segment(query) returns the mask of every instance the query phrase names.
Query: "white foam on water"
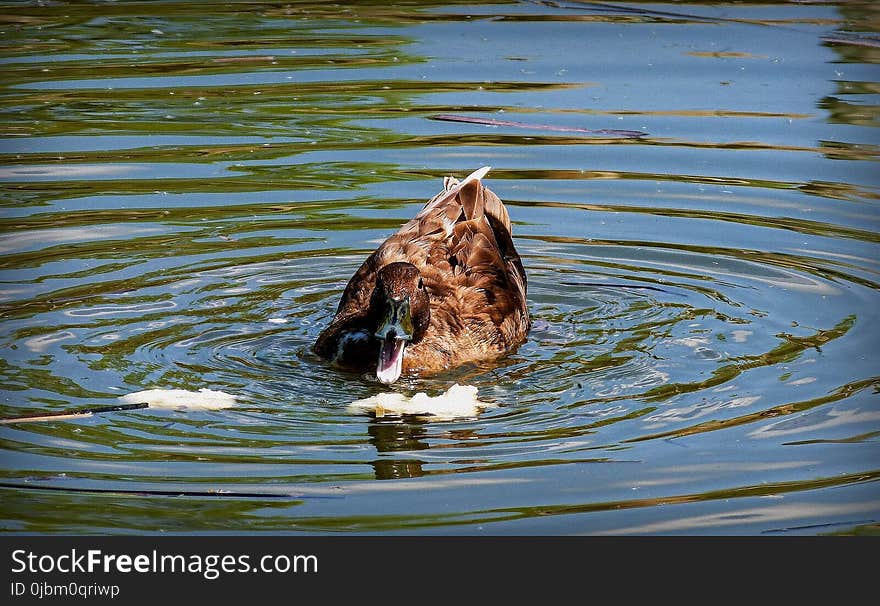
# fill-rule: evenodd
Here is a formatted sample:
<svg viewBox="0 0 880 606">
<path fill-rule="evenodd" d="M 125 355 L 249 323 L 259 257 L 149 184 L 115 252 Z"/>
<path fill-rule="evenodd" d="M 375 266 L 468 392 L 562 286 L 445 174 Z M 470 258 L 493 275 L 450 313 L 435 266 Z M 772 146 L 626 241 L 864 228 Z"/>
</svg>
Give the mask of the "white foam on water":
<svg viewBox="0 0 880 606">
<path fill-rule="evenodd" d="M 219 391 L 202 388 L 197 392 L 178 389 L 152 389 L 137 392 L 118 397 L 121 403 L 132 404 L 146 403 L 151 408 L 161 409 L 216 410 L 232 407 L 236 404 L 236 396 Z"/>
<path fill-rule="evenodd" d="M 409 415 L 429 416 L 435 419 L 446 420 L 477 417 L 483 409 L 498 407 L 497 405 L 477 400 L 477 388 L 473 386 L 455 384 L 442 394 L 432 397 L 423 392 L 416 393 L 411 398 L 396 392 L 387 392 L 352 402 L 348 407 L 349 412 L 374 413 L 377 417 Z"/>
</svg>

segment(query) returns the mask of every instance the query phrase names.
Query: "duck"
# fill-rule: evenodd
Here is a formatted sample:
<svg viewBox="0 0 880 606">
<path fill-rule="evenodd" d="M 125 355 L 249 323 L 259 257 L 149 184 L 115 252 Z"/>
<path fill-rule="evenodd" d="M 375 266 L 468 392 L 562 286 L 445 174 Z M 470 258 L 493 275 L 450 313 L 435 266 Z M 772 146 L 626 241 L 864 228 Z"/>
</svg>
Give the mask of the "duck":
<svg viewBox="0 0 880 606">
<path fill-rule="evenodd" d="M 461 181 L 449 176 L 443 179 L 443 190 L 428 201 L 420 211 L 367 257 L 345 286 L 334 317 L 318 336 L 312 351 L 336 367 L 373 375 L 383 384 L 390 385 L 403 376 L 426 377 L 470 363 L 490 362 L 510 353 L 526 340 L 531 324 L 527 298 L 527 278 L 523 263 L 513 243 L 510 216 L 501 199 L 481 182 L 492 167 L 479 168 Z"/>
</svg>

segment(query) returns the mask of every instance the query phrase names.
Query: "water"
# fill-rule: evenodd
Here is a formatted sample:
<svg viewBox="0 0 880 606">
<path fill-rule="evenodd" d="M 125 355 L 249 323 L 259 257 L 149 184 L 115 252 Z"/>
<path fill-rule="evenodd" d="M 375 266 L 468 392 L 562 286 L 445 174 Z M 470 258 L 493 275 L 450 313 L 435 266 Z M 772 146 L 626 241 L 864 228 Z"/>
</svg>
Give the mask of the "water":
<svg viewBox="0 0 880 606">
<path fill-rule="evenodd" d="M 224 532 L 240 533 L 801 534 L 876 532 L 880 511 L 880 408 L 878 400 L 878 89 L 877 6 L 870 2 L 733 5 L 678 5 L 515 2 L 506 4 L 136 3 L 70 4 L 4 3 L 2 35 L 2 334 L 2 417 L 114 404 L 120 395 L 149 388 L 222 390 L 240 398 L 236 408 L 212 411 L 138 410 L 63 421 L 2 425 L 2 527 L 6 532 L 85 533 Z M 481 398 L 498 405 L 475 419 L 436 421 L 369 417 L 347 411 L 347 403 L 380 392 L 376 382 L 327 368 L 308 349 L 333 313 L 344 284 L 366 255 L 440 190 L 444 175 L 463 176 L 484 164 L 494 167 L 485 182 L 507 203 L 530 281 L 529 302 L 536 323 L 526 344 L 501 362 L 396 385 L 402 392 L 439 394 L 455 382 L 475 385 Z M 560 127 L 644 131 L 640 138 L 430 120 L 441 113 Z"/>
</svg>

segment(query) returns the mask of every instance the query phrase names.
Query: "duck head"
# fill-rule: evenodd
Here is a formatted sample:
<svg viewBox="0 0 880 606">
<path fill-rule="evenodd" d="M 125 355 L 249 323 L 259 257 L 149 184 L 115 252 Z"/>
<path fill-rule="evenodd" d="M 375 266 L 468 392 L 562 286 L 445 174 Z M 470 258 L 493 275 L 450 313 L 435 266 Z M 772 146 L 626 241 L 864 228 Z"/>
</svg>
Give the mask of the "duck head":
<svg viewBox="0 0 880 606">
<path fill-rule="evenodd" d="M 429 296 L 420 272 L 414 265 L 404 262 L 395 262 L 382 267 L 378 272 L 376 286 L 373 292 L 371 303 L 372 315 L 379 320 L 373 332 L 374 337 L 380 341 L 380 348 L 376 372 L 378 380 L 385 384 L 390 384 L 397 380 L 401 374 L 404 354 L 406 347 L 421 340 L 425 333 L 430 322 Z"/>
</svg>

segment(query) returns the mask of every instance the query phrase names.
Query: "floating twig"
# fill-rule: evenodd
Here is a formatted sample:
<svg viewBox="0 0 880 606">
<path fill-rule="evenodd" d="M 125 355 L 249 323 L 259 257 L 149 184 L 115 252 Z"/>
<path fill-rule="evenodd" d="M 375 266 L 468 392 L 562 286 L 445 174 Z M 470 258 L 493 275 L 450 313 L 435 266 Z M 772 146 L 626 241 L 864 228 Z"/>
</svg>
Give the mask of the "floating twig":
<svg viewBox="0 0 880 606">
<path fill-rule="evenodd" d="M 564 2 L 556 2 L 552 0 L 530 0 L 536 4 L 550 6 L 555 8 L 592 11 L 635 14 L 644 17 L 653 17 L 677 19 L 687 19 L 697 22 L 741 25 L 751 25 L 765 27 L 770 27 L 803 34 L 808 33 L 789 26 L 758 19 L 732 18 L 703 15 L 688 13 L 645 9 L 647 8 L 600 2 L 590 2 L 575 0 L 568 0 Z"/>
<path fill-rule="evenodd" d="M 831 44 L 840 44 L 858 46 L 873 48 L 880 48 L 880 39 L 873 38 L 859 37 L 829 36 L 825 36 L 821 38 L 823 42 Z"/>
<path fill-rule="evenodd" d="M 131 410 L 144 409 L 149 407 L 149 403 L 132 403 L 125 404 L 86 408 L 85 409 L 62 411 L 55 413 L 46 413 L 36 414 L 4 419 L 0 419 L 0 424 L 7 424 L 29 422 L 37 422 L 61 420 L 90 417 L 95 414 Z"/>
<path fill-rule="evenodd" d="M 0 424 L 62 420 L 88 417 L 98 413 L 145 409 L 202 410 L 221 410 L 236 404 L 236 396 L 224 392 L 201 388 L 198 392 L 176 389 L 150 389 L 124 395 L 119 398 L 120 404 L 82 409 L 28 415 L 7 419 L 0 419 Z"/>
<path fill-rule="evenodd" d="M 492 126 L 503 126 L 561 132 L 573 132 L 594 135 L 604 135 L 617 136 L 627 138 L 639 138 L 649 134 L 641 131 L 614 129 L 587 129 L 583 128 L 538 124 L 504 120 L 456 115 L 443 114 L 441 115 L 431 116 L 429 119 L 445 121 L 471 123 Z"/>
</svg>

